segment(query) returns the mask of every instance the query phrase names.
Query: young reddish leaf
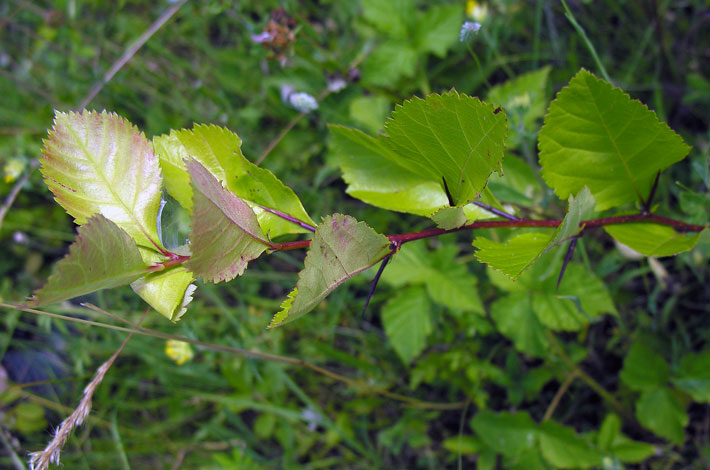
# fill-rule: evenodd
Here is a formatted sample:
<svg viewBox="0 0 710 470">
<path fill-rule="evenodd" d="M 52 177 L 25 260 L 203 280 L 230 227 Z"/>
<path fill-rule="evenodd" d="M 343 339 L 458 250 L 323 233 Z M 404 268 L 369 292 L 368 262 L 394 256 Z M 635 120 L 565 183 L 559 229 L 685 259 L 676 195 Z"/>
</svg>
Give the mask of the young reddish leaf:
<svg viewBox="0 0 710 470">
<path fill-rule="evenodd" d="M 68 255 L 57 263 L 55 272 L 44 287 L 37 291 L 30 302 L 36 306 L 53 303 L 83 295 L 102 289 L 117 287 L 128 284 L 144 274 L 149 267 L 142 258 L 136 244 L 131 237 L 115 224 L 100 214 L 96 214 L 88 219 L 85 225 L 79 227 L 76 241 L 70 246 Z"/>
<path fill-rule="evenodd" d="M 248 262 L 258 257 L 270 244 L 264 237 L 256 217 L 251 208 L 237 196 L 223 188 L 219 182 L 206 168 L 196 161 L 187 161 L 187 168 L 192 178 L 193 200 L 192 231 L 190 236 L 192 256 L 185 266 L 197 276 L 213 282 L 228 281 L 242 274 L 246 268 Z"/>
<path fill-rule="evenodd" d="M 171 321 L 178 321 L 186 312 L 188 304 L 192 301 L 192 297 L 196 287 L 192 282 L 196 279 L 182 266 L 176 266 L 171 268 L 142 277 L 131 284 L 131 289 L 153 308 Z"/>
<path fill-rule="evenodd" d="M 53 127 L 44 143 L 41 171 L 49 188 L 53 193 L 57 202 L 81 225 L 92 215 L 99 213 L 112 221 L 132 237 L 141 246 L 159 250 L 160 243 L 157 233 L 157 217 L 160 201 L 161 179 L 160 168 L 149 141 L 129 122 L 113 113 L 85 111 L 81 113 L 56 113 Z"/>
<path fill-rule="evenodd" d="M 683 140 L 642 103 L 585 70 L 581 70 L 559 93 L 549 108 L 544 125 L 539 134 L 540 163 L 542 167 L 542 176 L 560 198 L 565 198 L 579 191 L 584 185 L 588 185 L 597 203 L 597 211 L 619 206 L 637 200 L 643 202 L 647 197 L 658 172 L 683 159 L 691 149 Z"/>
<path fill-rule="evenodd" d="M 268 328 L 275 327 L 294 320 L 312 310 L 323 298 L 348 279 L 372 266 L 391 252 L 389 239 L 383 235 L 379 234 L 365 224 L 349 216 L 335 214 L 325 218 L 316 231 L 304 263 L 305 267 L 301 272 L 296 287 L 281 306 L 282 310 L 275 315 Z"/>
</svg>

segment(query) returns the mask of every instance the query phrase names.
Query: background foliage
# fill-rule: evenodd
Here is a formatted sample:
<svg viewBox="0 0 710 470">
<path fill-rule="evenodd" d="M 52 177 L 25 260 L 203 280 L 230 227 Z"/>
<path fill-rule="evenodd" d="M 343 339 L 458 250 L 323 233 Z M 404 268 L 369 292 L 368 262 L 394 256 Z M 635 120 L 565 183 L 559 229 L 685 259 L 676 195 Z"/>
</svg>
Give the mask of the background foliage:
<svg viewBox="0 0 710 470">
<path fill-rule="evenodd" d="M 303 368 L 145 337 L 133 337 L 96 392 L 91 418 L 70 441 L 62 456 L 66 468 L 473 468 L 704 468 L 710 465 L 710 393 L 708 241 L 703 238 L 694 250 L 672 258 L 638 258 L 618 248 L 601 230 L 581 241 L 564 282 L 584 291 L 574 310 L 588 315 L 609 314 L 567 326 L 540 315 L 537 306 L 551 297 L 564 252 L 551 252 L 513 283 L 475 261 L 469 233 L 409 244 L 391 263 L 364 318 L 359 315 L 373 272 L 363 274 L 336 291 L 311 314 L 274 331 L 263 329 L 297 279 L 304 253 L 283 252 L 254 261 L 243 277 L 229 284 L 204 284 L 185 318 L 175 325 L 152 313 L 143 326 L 211 343 L 297 357 L 356 379 L 346 384 Z M 413 96 L 453 89 L 503 105 L 510 119 L 504 170 L 509 183 L 492 177 L 490 187 L 528 215 L 561 216 L 567 207 L 541 183 L 535 146 L 542 118 L 553 95 L 583 67 L 600 74 L 588 48 L 557 2 L 504 0 L 483 4 L 363 0 L 359 2 L 106 2 L 74 0 L 51 2 L 8 1 L 0 4 L 0 155 L 4 173 L 0 193 L 5 195 L 34 164 L 55 110 L 76 109 L 122 54 L 167 8 L 180 8 L 101 89 L 87 107 L 116 111 L 151 136 L 200 123 L 214 123 L 237 131 L 245 157 L 271 170 L 296 192 L 315 221 L 335 212 L 353 215 L 382 233 L 401 233 L 429 227 L 425 219 L 378 209 L 347 196 L 341 173 L 343 133 L 325 124 L 348 125 L 376 135 L 395 105 Z M 656 198 L 659 210 L 692 223 L 708 223 L 710 89 L 707 51 L 709 6 L 703 1 L 567 2 L 617 85 L 650 107 L 692 146 L 689 157 L 662 176 Z M 0 352 L 7 379 L 1 380 L 2 467 L 45 445 L 49 431 L 72 410 L 95 369 L 115 351 L 126 334 L 3 309 Z M 52 199 L 38 172 L 33 172 L 1 223 L 0 295 L 5 302 L 19 302 L 44 282 L 76 233 L 71 220 Z M 82 299 L 137 323 L 145 307 L 128 289 L 102 291 Z M 270 49 L 254 41 L 278 7 L 291 16 L 294 42 Z M 169 216 L 175 202 L 167 202 L 162 237 L 176 247 L 189 231 L 186 220 Z M 301 116 L 282 95 L 285 87 L 320 98 L 318 110 Z M 116 325 L 120 323 L 72 302 L 48 310 Z M 451 409 L 423 408 L 377 393 L 376 389 L 435 403 L 451 403 Z M 459 30 L 468 13 L 483 25 L 469 42 L 459 42 Z M 357 169 L 342 165 L 352 194 L 369 194 L 365 183 L 353 189 Z M 512 229 L 485 233 L 492 243 L 508 241 Z"/>
</svg>

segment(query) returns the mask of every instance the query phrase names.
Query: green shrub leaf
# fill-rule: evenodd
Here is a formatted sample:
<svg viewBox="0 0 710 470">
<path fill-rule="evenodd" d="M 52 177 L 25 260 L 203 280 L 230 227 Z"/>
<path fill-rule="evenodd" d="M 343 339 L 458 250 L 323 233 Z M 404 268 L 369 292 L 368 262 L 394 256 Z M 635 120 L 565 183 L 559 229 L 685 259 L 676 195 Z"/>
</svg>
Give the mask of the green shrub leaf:
<svg viewBox="0 0 710 470">
<path fill-rule="evenodd" d="M 514 413 L 504 412 L 496 413 L 485 410 L 477 413 L 472 420 L 471 425 L 478 437 L 489 447 L 497 452 L 506 456 L 514 456 L 528 449 L 534 448 L 537 442 L 538 428 L 527 412 L 518 412 Z"/>
<path fill-rule="evenodd" d="M 546 460 L 556 467 L 562 469 L 569 468 L 580 469 L 593 467 L 601 465 L 602 455 L 572 429 L 552 421 L 547 421 L 540 426 L 539 437 L 541 451 Z"/>
<path fill-rule="evenodd" d="M 183 266 L 175 266 L 160 272 L 153 273 L 138 279 L 131 284 L 131 289 L 153 308 L 171 321 L 178 321 L 186 313 L 188 304 L 192 301 L 192 296 L 197 286 L 191 283 L 195 280 L 192 274 Z"/>
<path fill-rule="evenodd" d="M 710 351 L 705 351 L 700 353 L 690 353 L 685 355 L 681 360 L 678 368 L 673 375 L 672 382 L 676 386 L 690 395 L 696 401 L 703 403 L 710 403 Z"/>
<path fill-rule="evenodd" d="M 604 228 L 614 239 L 640 253 L 647 256 L 654 256 L 658 257 L 671 256 L 690 250 L 696 245 L 702 233 L 686 234 L 677 232 L 671 227 L 655 224 L 637 223 L 635 224 L 623 224 L 605 226 Z"/>
<path fill-rule="evenodd" d="M 273 318 L 269 326 L 271 328 L 290 322 L 309 312 L 326 296 L 345 281 L 375 264 L 390 252 L 390 242 L 388 238 L 376 232 L 364 223 L 358 221 L 352 217 L 339 214 L 335 214 L 326 218 L 318 226 L 304 262 L 304 268 L 300 273 L 296 287 L 289 295 L 282 305 L 282 309 Z"/>
<path fill-rule="evenodd" d="M 400 292 L 386 303 L 382 309 L 382 320 L 385 331 L 394 349 L 405 364 L 411 363 L 413 359 L 419 355 L 426 346 L 426 340 L 432 329 L 430 314 L 431 307 L 425 290 L 421 287 L 410 287 Z"/>
<path fill-rule="evenodd" d="M 188 170 L 192 178 L 193 200 L 192 229 L 190 237 L 191 258 L 185 265 L 197 277 L 213 282 L 228 281 L 242 274 L 250 261 L 261 255 L 270 244 L 264 237 L 253 210 L 238 197 L 223 188 L 217 179 L 203 166 L 195 161 L 187 162 Z"/>
<path fill-rule="evenodd" d="M 114 223 L 99 213 L 90 217 L 83 226 L 79 227 L 77 239 L 69 248 L 69 254 L 57 263 L 55 272 L 49 279 L 47 285 L 36 292 L 31 302 L 36 306 L 53 303 L 83 295 L 102 289 L 117 287 L 128 284 L 147 272 L 149 267 L 142 257 L 134 240 L 124 231 Z"/>
<path fill-rule="evenodd" d="M 154 145 L 165 174 L 167 191 L 186 209 L 192 210 L 192 189 L 190 185 L 190 177 L 185 166 L 184 159 L 193 159 L 201 164 L 231 191 L 242 199 L 251 204 L 278 210 L 310 225 L 315 225 L 306 212 L 296 194 L 268 170 L 254 165 L 243 156 L 241 150 L 241 139 L 234 133 L 224 128 L 212 125 L 196 125 L 191 129 L 185 129 L 154 138 Z M 254 206 L 261 229 L 272 238 L 291 233 L 304 233 L 308 230 Z"/>
<path fill-rule="evenodd" d="M 160 167 L 149 142 L 132 124 L 115 114 L 104 112 L 83 111 L 82 113 L 56 112 L 53 127 L 44 143 L 41 171 L 49 188 L 55 196 L 55 200 L 74 218 L 78 225 L 84 224 L 92 215 L 100 213 L 120 227 L 134 239 L 139 246 L 155 249 L 161 244 L 157 234 L 157 218 L 160 201 L 161 183 Z"/>
<path fill-rule="evenodd" d="M 632 99 L 621 90 L 585 71 L 581 70 L 557 96 L 550 106 L 544 125 L 539 135 L 540 163 L 542 167 L 542 177 L 561 199 L 578 192 L 586 183 L 596 200 L 598 211 L 646 199 L 657 173 L 685 157 L 690 149 L 676 133 L 658 119 L 656 115 L 640 102 Z"/>
<path fill-rule="evenodd" d="M 635 342 L 631 347 L 624 361 L 624 365 L 619 377 L 626 385 L 635 390 L 643 390 L 654 389 L 665 384 L 669 379 L 670 374 L 668 365 L 665 360 L 651 349 L 641 343 Z"/>
<path fill-rule="evenodd" d="M 423 13 L 419 19 L 415 34 L 416 34 L 415 41 L 420 52 L 430 52 L 439 57 L 444 57 L 447 51 L 458 41 L 463 11 L 463 5 L 455 4 L 456 5 L 438 6 L 434 6 Z"/>
<path fill-rule="evenodd" d="M 685 437 L 684 428 L 689 423 L 689 418 L 685 410 L 685 407 L 680 399 L 673 391 L 666 387 L 660 387 L 643 392 L 636 404 L 636 415 L 642 425 L 656 434 L 667 439 L 675 444 L 681 444 Z"/>
<path fill-rule="evenodd" d="M 544 326 L 540 322 L 532 307 L 531 299 L 525 294 L 514 294 L 495 301 L 491 306 L 491 316 L 500 332 L 512 340 L 516 348 L 523 353 L 536 357 L 544 357 L 549 345 Z"/>
</svg>

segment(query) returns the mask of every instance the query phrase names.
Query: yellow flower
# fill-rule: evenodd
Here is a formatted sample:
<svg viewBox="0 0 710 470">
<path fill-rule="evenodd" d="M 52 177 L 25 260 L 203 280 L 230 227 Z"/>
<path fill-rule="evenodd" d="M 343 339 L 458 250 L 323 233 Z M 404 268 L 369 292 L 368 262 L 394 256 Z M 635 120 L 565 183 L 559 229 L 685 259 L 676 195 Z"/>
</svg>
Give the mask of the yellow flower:
<svg viewBox="0 0 710 470">
<path fill-rule="evenodd" d="M 179 365 L 181 365 L 189 361 L 193 358 L 194 354 L 190 344 L 182 341 L 174 340 L 167 340 L 165 346 L 165 352 L 168 357 Z"/>
<path fill-rule="evenodd" d="M 5 183 L 10 183 L 16 180 L 25 169 L 25 162 L 22 160 L 17 158 L 13 158 L 8 160 L 5 164 L 3 168 L 4 175 L 4 179 Z"/>
<path fill-rule="evenodd" d="M 479 23 L 484 23 L 488 15 L 488 7 L 485 3 L 479 2 L 475 0 L 467 0 L 466 5 L 466 13 L 468 17 Z"/>
</svg>

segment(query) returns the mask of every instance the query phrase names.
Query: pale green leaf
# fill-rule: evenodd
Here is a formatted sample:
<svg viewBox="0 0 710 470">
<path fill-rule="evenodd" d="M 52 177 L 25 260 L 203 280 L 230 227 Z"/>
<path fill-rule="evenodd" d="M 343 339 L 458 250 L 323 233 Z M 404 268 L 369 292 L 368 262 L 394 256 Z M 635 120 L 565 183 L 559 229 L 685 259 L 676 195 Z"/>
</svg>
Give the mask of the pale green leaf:
<svg viewBox="0 0 710 470">
<path fill-rule="evenodd" d="M 425 11 L 419 19 L 415 34 L 415 41 L 420 52 L 430 52 L 439 57 L 444 57 L 446 53 L 458 40 L 463 14 L 463 3 L 451 5 L 441 6 L 434 6 Z"/>
<path fill-rule="evenodd" d="M 597 203 L 596 209 L 600 211 L 632 202 L 646 199 L 657 173 L 685 157 L 690 149 L 683 140 L 642 103 L 632 99 L 621 90 L 585 71 L 581 70 L 557 96 L 551 105 L 539 136 L 540 163 L 542 167 L 542 176 L 560 198 L 566 198 L 571 194 L 576 194 L 584 185 L 588 185 Z"/>
<path fill-rule="evenodd" d="M 520 453 L 527 449 L 534 448 L 537 440 L 538 427 L 526 412 L 520 412 L 512 413 L 506 412 L 494 413 L 487 410 L 477 412 L 470 424 L 480 440 L 495 451 L 506 456 L 512 456 Z"/>
<path fill-rule="evenodd" d="M 413 77 L 416 70 L 418 53 L 411 45 L 408 40 L 400 40 L 390 39 L 376 47 L 363 62 L 362 67 L 362 82 L 369 85 L 385 87 L 392 87 L 403 78 Z"/>
<path fill-rule="evenodd" d="M 300 273 L 296 287 L 282 305 L 282 309 L 273 318 L 269 326 L 271 328 L 290 322 L 307 313 L 332 291 L 348 279 L 365 270 L 384 258 L 390 251 L 390 242 L 388 238 L 376 232 L 364 223 L 349 216 L 335 214 L 325 218 L 318 227 L 312 240 L 304 264 L 304 268 Z"/>
<path fill-rule="evenodd" d="M 160 244 L 157 233 L 157 218 L 160 201 L 161 181 L 160 168 L 150 143 L 141 132 L 126 120 L 112 113 L 84 111 L 82 113 L 56 112 L 53 127 L 44 143 L 41 171 L 49 188 L 55 196 L 55 200 L 74 218 L 77 224 L 82 225 L 94 214 L 101 214 L 125 231 L 141 246 L 156 249 Z"/>
<path fill-rule="evenodd" d="M 610 225 L 604 227 L 605 231 L 611 235 L 614 239 L 623 244 L 644 255 L 657 257 L 672 256 L 692 249 L 698 241 L 702 232 L 691 234 L 679 233 L 670 227 L 662 225 L 645 223 Z"/>
<path fill-rule="evenodd" d="M 247 267 L 247 263 L 262 254 L 270 243 L 265 240 L 256 217 L 252 209 L 238 197 L 223 188 L 217 179 L 203 166 L 195 161 L 191 161 L 187 165 L 193 184 L 193 200 L 192 229 L 190 237 L 191 258 L 185 265 L 197 277 L 213 282 L 228 281 L 242 274 Z"/>
<path fill-rule="evenodd" d="M 430 304 L 424 289 L 420 287 L 410 287 L 400 292 L 383 306 L 381 314 L 384 329 L 394 349 L 405 364 L 410 364 L 414 358 L 418 356 L 426 346 L 426 340 L 432 329 L 430 314 Z"/>
<path fill-rule="evenodd" d="M 376 207 L 419 215 L 428 216 L 440 208 L 448 206 L 448 199 L 440 181 L 434 182 L 415 174 L 396 163 L 397 157 L 387 147 L 383 146 L 378 138 L 374 138 L 358 130 L 334 125 L 329 126 L 333 138 L 333 147 L 339 157 L 343 178 L 348 185 L 347 193 L 352 196 Z"/>
<path fill-rule="evenodd" d="M 160 272 L 154 273 L 138 279 L 130 285 L 136 294 L 137 294 L 153 308 L 171 321 L 178 321 L 184 314 L 196 288 L 192 283 L 194 279 L 193 275 L 183 266 L 176 266 Z"/>
<path fill-rule="evenodd" d="M 710 403 L 710 350 L 698 353 L 690 353 L 683 356 L 678 367 L 673 376 L 672 381 L 675 386 L 692 396 L 693 400 L 702 403 Z"/>
<path fill-rule="evenodd" d="M 49 279 L 47 284 L 35 293 L 31 303 L 36 306 L 53 303 L 83 295 L 102 289 L 117 287 L 128 284 L 147 272 L 149 266 L 144 262 L 136 245 L 132 238 L 118 226 L 99 213 L 90 217 L 83 226 L 79 227 L 77 239 L 69 248 L 69 254 L 57 263 L 55 272 Z"/>
<path fill-rule="evenodd" d="M 495 301 L 491 306 L 491 316 L 500 332 L 511 340 L 519 351 L 534 357 L 545 357 L 549 344 L 543 327 L 532 307 L 531 299 L 526 294 L 514 294 Z"/>
<path fill-rule="evenodd" d="M 642 425 L 656 434 L 678 445 L 682 443 L 685 437 L 684 428 L 688 425 L 689 419 L 682 401 L 671 390 L 666 387 L 660 387 L 643 392 L 636 404 L 636 415 L 639 421 Z"/>
<path fill-rule="evenodd" d="M 190 185 L 190 178 L 184 163 L 184 159 L 192 159 L 200 163 L 232 192 L 253 206 L 263 232 L 272 238 L 291 233 L 304 233 L 308 230 L 261 209 L 259 205 L 272 209 L 276 209 L 310 225 L 315 225 L 306 212 L 296 194 L 268 170 L 254 165 L 243 156 L 241 150 L 241 139 L 234 133 L 224 128 L 212 125 L 196 125 L 191 129 L 184 129 L 154 138 L 154 145 L 164 171 L 167 191 L 186 209 L 192 210 L 192 189 Z"/>
<path fill-rule="evenodd" d="M 362 0 L 361 5 L 364 18 L 381 32 L 391 37 L 402 39 L 406 39 L 409 32 L 415 24 L 415 15 L 417 11 L 414 4 L 413 0 L 392 0 L 384 2 L 380 0 Z"/>
<path fill-rule="evenodd" d="M 602 455 L 572 429 L 552 421 L 547 421 L 540 426 L 539 437 L 541 451 L 546 460 L 558 468 L 564 469 L 569 468 L 580 469 L 600 466 L 602 462 Z"/>
<path fill-rule="evenodd" d="M 350 117 L 353 121 L 372 133 L 376 133 L 383 127 L 385 120 L 391 109 L 390 101 L 386 97 L 379 95 L 370 95 L 368 96 L 359 96 L 351 100 L 349 106 L 349 113 Z"/>
<path fill-rule="evenodd" d="M 546 89 L 550 68 L 547 66 L 539 70 L 520 75 L 490 89 L 486 98 L 487 102 L 497 105 L 501 105 L 509 117 L 509 135 L 505 146 L 509 149 L 516 148 L 520 143 L 522 135 L 534 135 L 539 129 L 538 120 L 544 116 L 547 103 Z"/>
<path fill-rule="evenodd" d="M 668 365 L 664 359 L 650 348 L 636 341 L 631 347 L 624 361 L 624 365 L 620 375 L 621 381 L 634 390 L 645 390 L 654 389 L 664 384 L 668 381 L 670 374 Z"/>
</svg>

